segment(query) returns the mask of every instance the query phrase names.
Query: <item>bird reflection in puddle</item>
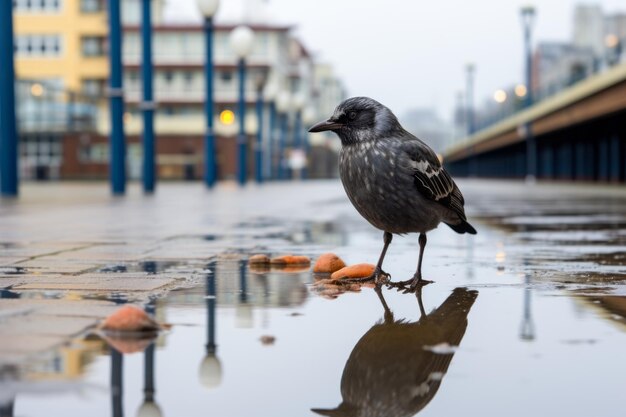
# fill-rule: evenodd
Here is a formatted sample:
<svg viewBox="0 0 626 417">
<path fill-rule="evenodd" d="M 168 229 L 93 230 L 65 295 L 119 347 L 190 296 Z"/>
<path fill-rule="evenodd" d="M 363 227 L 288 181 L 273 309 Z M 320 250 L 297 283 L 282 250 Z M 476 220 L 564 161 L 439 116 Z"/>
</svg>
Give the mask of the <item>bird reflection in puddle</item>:
<svg viewBox="0 0 626 417">
<path fill-rule="evenodd" d="M 416 294 L 421 314 L 420 320 L 413 322 L 396 320 L 386 303 L 381 290 L 376 290 L 385 311 L 383 322 L 376 324 L 364 334 L 353 349 L 345 365 L 341 381 L 342 402 L 336 409 L 313 409 L 317 414 L 336 417 L 412 416 L 419 412 L 434 398 L 447 371 L 454 354 L 454 348 L 459 346 L 467 327 L 467 316 L 478 295 L 478 291 L 456 288 L 448 298 L 436 309 L 429 314 L 425 314 L 420 290 Z"/>
</svg>

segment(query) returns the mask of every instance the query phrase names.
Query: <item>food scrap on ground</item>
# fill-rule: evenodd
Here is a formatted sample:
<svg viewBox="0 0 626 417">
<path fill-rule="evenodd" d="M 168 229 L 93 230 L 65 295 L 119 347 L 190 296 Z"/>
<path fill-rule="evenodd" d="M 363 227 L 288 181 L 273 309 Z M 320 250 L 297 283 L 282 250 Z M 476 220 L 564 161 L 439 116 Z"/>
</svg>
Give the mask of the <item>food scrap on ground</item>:
<svg viewBox="0 0 626 417">
<path fill-rule="evenodd" d="M 313 268 L 313 273 L 327 273 L 331 274 L 347 266 L 342 259 L 333 253 L 323 253 L 317 260 Z"/>
</svg>

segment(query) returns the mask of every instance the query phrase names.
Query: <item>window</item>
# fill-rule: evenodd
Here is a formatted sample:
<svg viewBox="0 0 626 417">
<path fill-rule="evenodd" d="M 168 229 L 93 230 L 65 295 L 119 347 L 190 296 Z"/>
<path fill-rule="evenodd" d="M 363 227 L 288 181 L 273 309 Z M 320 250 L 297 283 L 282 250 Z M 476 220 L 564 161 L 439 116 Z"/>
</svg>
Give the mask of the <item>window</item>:
<svg viewBox="0 0 626 417">
<path fill-rule="evenodd" d="M 84 95 L 91 96 L 103 96 L 105 89 L 105 79 L 83 79 L 81 85 L 81 90 Z"/>
<path fill-rule="evenodd" d="M 80 8 L 81 12 L 86 13 L 92 13 L 104 11 L 105 7 L 105 5 L 104 0 L 81 0 L 80 4 Z"/>
<path fill-rule="evenodd" d="M 227 83 L 231 81 L 233 77 L 233 74 L 234 73 L 225 71 L 220 73 L 220 78 L 222 82 Z"/>
<path fill-rule="evenodd" d="M 169 84 L 171 84 L 173 80 L 174 75 L 172 71 L 166 71 L 164 74 L 164 78 L 166 83 Z"/>
<path fill-rule="evenodd" d="M 106 38 L 102 36 L 83 36 L 81 39 L 81 48 L 83 56 L 88 57 L 95 57 L 104 56 L 106 52 Z"/>
<path fill-rule="evenodd" d="M 186 86 L 188 87 L 192 85 L 194 80 L 194 73 L 189 71 L 185 71 L 187 72 L 184 72 L 184 78 Z"/>
<path fill-rule="evenodd" d="M 19 57 L 55 57 L 61 54 L 61 35 L 43 34 L 34 34 L 32 35 L 17 35 L 15 38 L 14 48 L 15 54 Z"/>
<path fill-rule="evenodd" d="M 56 13 L 61 11 L 62 5 L 62 0 L 13 0 L 13 4 L 15 12 L 28 13 Z"/>
</svg>

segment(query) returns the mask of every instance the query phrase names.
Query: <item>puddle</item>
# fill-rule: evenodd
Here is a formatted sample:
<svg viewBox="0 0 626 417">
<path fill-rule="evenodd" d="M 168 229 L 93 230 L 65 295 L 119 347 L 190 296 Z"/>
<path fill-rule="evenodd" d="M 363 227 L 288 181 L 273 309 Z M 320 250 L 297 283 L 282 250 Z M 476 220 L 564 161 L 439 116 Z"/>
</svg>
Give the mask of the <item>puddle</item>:
<svg viewBox="0 0 626 417">
<path fill-rule="evenodd" d="M 195 270 L 204 271 L 200 285 L 171 292 L 154 303 L 156 319 L 174 326 L 139 353 L 120 354 L 96 334 L 84 334 L 22 368 L 0 367 L 0 415 L 27 417 L 50 415 L 67 417 L 100 416 L 306 416 L 497 416 L 559 415 L 621 417 L 626 365 L 621 359 L 626 341 L 626 287 L 624 281 L 623 219 L 626 207 L 621 200 L 588 200 L 578 196 L 554 205 L 552 195 L 536 195 L 537 202 L 507 195 L 472 206 L 484 217 L 477 236 L 460 236 L 443 227 L 430 234 L 423 267 L 425 278 L 436 282 L 423 288 L 420 296 L 384 289 L 381 297 L 370 286 L 330 289 L 318 285 L 311 271 L 250 270 L 239 249 Z M 259 251 L 276 253 L 286 249 L 313 256 L 323 250 L 333 250 L 349 264 L 376 261 L 382 244 L 380 233 L 351 218 L 344 222 L 311 224 L 298 228 Z M 396 280 L 411 278 L 417 261 L 417 236 L 394 237 L 383 268 Z M 157 275 L 190 266 L 174 262 L 112 264 L 110 272 L 147 272 Z M 272 218 L 262 218 L 241 225 L 264 234 L 277 223 Z M 122 305 L 129 300 L 124 294 L 108 294 L 105 299 Z M 519 214 L 508 223 L 494 211 Z M 569 225 L 567 229 L 554 226 L 554 221 Z M 559 245 L 566 233 L 568 245 Z"/>
</svg>

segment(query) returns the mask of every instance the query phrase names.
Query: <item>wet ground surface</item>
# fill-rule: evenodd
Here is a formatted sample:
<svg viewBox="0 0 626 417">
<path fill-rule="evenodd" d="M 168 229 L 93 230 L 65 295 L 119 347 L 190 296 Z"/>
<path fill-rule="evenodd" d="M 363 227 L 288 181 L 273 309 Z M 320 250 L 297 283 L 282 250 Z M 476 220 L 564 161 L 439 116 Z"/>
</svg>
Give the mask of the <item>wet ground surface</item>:
<svg viewBox="0 0 626 417">
<path fill-rule="evenodd" d="M 135 196 L 113 201 L 94 186 L 65 189 L 65 199 L 46 188 L 26 194 L 22 203 L 2 204 L 2 251 L 0 315 L 0 393 L 1 415 L 30 416 L 211 416 L 359 416 L 540 415 L 621 416 L 626 363 L 620 359 L 626 339 L 626 189 L 617 187 L 542 185 L 531 187 L 515 183 L 471 181 L 459 183 L 466 197 L 469 219 L 479 231 L 477 236 L 458 235 L 444 226 L 430 233 L 423 271 L 426 278 L 436 281 L 417 295 L 383 289 L 382 298 L 371 288 L 345 292 L 315 285 L 316 277 L 309 271 L 254 271 L 245 263 L 250 253 L 317 255 L 332 250 L 348 263 L 375 262 L 382 245 L 382 235 L 358 217 L 336 183 L 276 185 L 239 191 L 228 186 L 209 194 L 198 187 L 168 186 L 152 199 Z M 125 302 L 134 302 L 155 313 L 158 320 L 174 325 L 144 352 L 120 354 L 92 329 L 93 323 Z M 394 280 L 410 278 L 417 262 L 417 236 L 394 237 L 384 266 Z M 120 351 L 134 348 L 116 345 Z"/>
</svg>

